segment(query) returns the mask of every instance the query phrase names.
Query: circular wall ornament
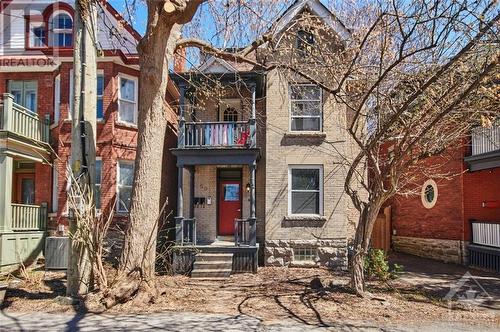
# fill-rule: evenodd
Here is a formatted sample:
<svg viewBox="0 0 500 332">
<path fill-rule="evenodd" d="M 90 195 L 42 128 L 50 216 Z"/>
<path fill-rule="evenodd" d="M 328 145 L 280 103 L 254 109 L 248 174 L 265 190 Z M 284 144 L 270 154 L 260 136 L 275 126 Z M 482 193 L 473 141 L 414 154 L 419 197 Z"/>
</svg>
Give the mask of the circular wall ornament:
<svg viewBox="0 0 500 332">
<path fill-rule="evenodd" d="M 423 185 L 421 191 L 421 200 L 424 207 L 428 209 L 433 208 L 436 203 L 438 195 L 438 190 L 437 185 L 435 181 L 431 179 L 428 179 Z"/>
</svg>

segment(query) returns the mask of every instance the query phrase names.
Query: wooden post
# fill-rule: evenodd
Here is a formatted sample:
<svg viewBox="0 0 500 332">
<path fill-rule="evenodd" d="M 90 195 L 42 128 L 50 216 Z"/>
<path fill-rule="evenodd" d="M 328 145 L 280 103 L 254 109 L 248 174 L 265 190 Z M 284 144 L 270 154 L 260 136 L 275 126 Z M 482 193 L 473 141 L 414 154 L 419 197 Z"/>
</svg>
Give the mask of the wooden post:
<svg viewBox="0 0 500 332">
<path fill-rule="evenodd" d="M 0 191 L 0 232 L 3 233 L 11 231 L 12 219 L 12 185 L 13 163 L 13 158 L 2 153 L 0 153 L 0 188 L 2 188 Z"/>
<path fill-rule="evenodd" d="M 178 184 L 177 182 L 178 187 L 177 208 L 177 215 L 175 218 L 175 223 L 176 229 L 175 227 L 176 241 L 179 242 L 182 246 L 183 242 L 183 173 L 184 165 L 178 165 Z"/>
<path fill-rule="evenodd" d="M 4 93 L 3 96 L 3 110 L 2 129 L 6 131 L 11 131 L 12 129 L 13 101 L 13 97 L 14 96 L 9 93 Z"/>
</svg>

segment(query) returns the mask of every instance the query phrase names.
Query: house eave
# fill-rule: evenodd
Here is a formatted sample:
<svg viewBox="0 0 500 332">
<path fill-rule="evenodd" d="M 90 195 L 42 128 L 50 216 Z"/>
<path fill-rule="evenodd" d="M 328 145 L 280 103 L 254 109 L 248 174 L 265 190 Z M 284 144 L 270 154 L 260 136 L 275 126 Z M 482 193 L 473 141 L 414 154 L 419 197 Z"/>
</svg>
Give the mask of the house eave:
<svg viewBox="0 0 500 332">
<path fill-rule="evenodd" d="M 470 172 L 476 171 L 494 168 L 496 167 L 500 167 L 500 149 L 494 151 L 477 155 L 465 157 L 464 160 L 468 167 Z"/>
</svg>

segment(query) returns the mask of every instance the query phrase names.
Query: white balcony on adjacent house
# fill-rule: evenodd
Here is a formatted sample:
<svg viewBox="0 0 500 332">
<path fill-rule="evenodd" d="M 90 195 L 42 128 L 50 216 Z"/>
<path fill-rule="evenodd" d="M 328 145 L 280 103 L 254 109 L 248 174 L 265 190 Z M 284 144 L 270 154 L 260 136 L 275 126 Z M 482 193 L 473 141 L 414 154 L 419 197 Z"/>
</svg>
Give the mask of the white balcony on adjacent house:
<svg viewBox="0 0 500 332">
<path fill-rule="evenodd" d="M 469 171 L 475 171 L 497 167 L 500 167 L 500 118 L 493 122 L 492 127 L 477 127 L 472 130 L 471 135 L 471 152 L 470 156 L 466 157 L 465 160 L 469 166 Z"/>
</svg>

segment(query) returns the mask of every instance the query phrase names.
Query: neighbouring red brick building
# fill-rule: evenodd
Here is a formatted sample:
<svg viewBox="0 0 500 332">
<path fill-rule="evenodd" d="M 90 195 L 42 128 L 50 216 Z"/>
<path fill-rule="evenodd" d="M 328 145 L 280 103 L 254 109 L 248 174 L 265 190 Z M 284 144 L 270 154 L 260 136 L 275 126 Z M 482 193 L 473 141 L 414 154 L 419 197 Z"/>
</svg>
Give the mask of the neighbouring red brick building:
<svg viewBox="0 0 500 332">
<path fill-rule="evenodd" d="M 422 179 L 421 195 L 409 197 L 396 196 L 392 202 L 392 218 L 393 246 L 395 250 L 455 263 L 468 264 L 500 270 L 500 121 L 496 121 L 491 128 L 476 127 L 471 134 L 470 144 L 457 144 L 457 148 L 449 149 L 445 152 L 447 157 L 440 156 L 429 158 L 426 163 L 443 163 L 442 172 L 456 175 L 448 179 Z"/>
<path fill-rule="evenodd" d="M 0 56 L 0 91 L 6 116 L 13 110 L 10 127 L 3 126 L 1 130 L 13 135 L 6 137 L 18 145 L 5 152 L 5 179 L 11 176 L 12 193 L 4 197 L 6 214 L 10 215 L 12 209 L 22 209 L 24 205 L 43 206 L 49 217 L 49 229 L 63 231 L 62 225 L 67 225 L 67 166 L 69 162 L 71 143 L 71 115 L 73 63 L 73 27 L 74 11 L 72 1 L 34 1 L 2 1 L 0 12 L 1 27 Z M 138 84 L 139 68 L 136 47 L 140 35 L 126 23 L 117 11 L 106 2 L 101 2 L 99 7 L 97 42 L 100 53 L 98 60 L 97 99 L 97 158 L 98 204 L 101 209 L 109 208 L 117 200 L 115 210 L 117 218 L 126 217 L 130 198 L 137 141 Z M 170 197 L 169 206 L 175 206 L 176 175 L 175 160 L 168 149 L 177 145 L 177 115 L 167 107 L 169 122 L 164 150 L 164 198 Z M 178 90 L 170 81 L 166 93 L 167 102 L 173 102 L 178 97 Z M 36 136 L 24 131 L 18 120 L 19 115 L 29 120 L 29 127 L 35 127 Z M 12 234 L 21 230 L 9 224 L 15 216 L 2 220 L 7 233 Z M 38 133 L 45 129 L 51 133 L 45 136 Z M 21 143 L 29 149 L 21 151 Z M 42 152 L 39 156 L 34 152 L 37 148 Z"/>
</svg>

